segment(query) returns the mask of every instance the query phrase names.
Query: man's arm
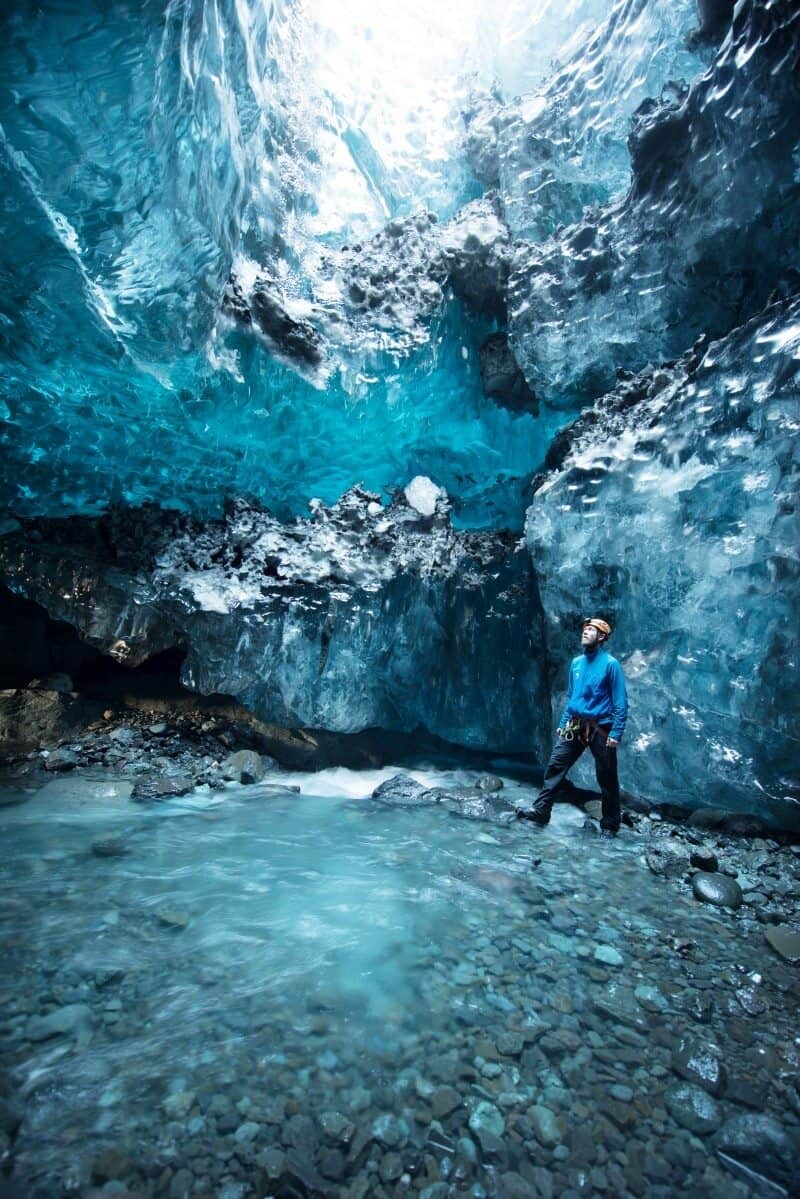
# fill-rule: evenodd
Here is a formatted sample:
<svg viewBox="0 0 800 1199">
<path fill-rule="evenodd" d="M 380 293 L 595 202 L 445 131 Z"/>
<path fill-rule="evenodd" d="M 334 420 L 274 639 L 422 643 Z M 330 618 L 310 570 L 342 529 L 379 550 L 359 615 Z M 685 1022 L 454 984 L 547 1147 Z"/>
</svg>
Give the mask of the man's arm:
<svg viewBox="0 0 800 1199">
<path fill-rule="evenodd" d="M 568 679 L 565 705 L 557 727 L 557 731 L 564 729 L 571 715 L 571 705 L 573 678 L 572 661 L 568 668 Z"/>
<path fill-rule="evenodd" d="M 619 663 L 615 661 L 612 665 L 611 672 L 611 694 L 613 710 L 613 722 L 609 737 L 609 742 L 618 743 L 623 736 L 628 714 L 628 705 L 627 690 L 623 670 Z"/>
</svg>

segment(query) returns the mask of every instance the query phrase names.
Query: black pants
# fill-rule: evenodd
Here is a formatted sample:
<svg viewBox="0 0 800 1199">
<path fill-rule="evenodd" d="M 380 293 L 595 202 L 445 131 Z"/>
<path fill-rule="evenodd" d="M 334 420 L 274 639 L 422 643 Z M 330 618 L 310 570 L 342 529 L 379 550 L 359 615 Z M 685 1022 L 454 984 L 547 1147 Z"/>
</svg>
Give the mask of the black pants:
<svg viewBox="0 0 800 1199">
<path fill-rule="evenodd" d="M 601 790 L 602 806 L 601 827 L 616 832 L 620 824 L 620 794 L 618 778 L 616 747 L 608 748 L 604 734 L 595 730 L 589 740 L 589 747 L 594 758 L 597 781 Z M 549 818 L 556 791 L 566 777 L 568 772 L 587 747 L 581 736 L 577 733 L 571 742 L 559 737 L 547 765 L 543 785 L 531 810 L 538 816 Z"/>
</svg>

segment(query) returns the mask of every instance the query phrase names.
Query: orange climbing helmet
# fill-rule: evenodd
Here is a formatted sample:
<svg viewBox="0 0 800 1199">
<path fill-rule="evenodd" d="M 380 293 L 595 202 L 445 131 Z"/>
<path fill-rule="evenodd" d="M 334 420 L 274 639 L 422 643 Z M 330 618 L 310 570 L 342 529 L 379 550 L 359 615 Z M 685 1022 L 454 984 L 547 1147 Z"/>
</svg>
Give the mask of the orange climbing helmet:
<svg viewBox="0 0 800 1199">
<path fill-rule="evenodd" d="M 604 619 L 592 617 L 593 618 L 586 618 L 583 622 L 582 627 L 589 625 L 593 626 L 595 628 L 607 638 L 612 634 L 612 628 Z"/>
</svg>

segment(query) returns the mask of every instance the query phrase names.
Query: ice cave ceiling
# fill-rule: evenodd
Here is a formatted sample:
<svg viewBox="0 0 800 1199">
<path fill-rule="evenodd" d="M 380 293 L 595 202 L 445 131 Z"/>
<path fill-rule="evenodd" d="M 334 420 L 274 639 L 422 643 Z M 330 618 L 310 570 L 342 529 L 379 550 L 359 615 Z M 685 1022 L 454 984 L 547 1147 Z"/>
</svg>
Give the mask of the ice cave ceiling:
<svg viewBox="0 0 800 1199">
<path fill-rule="evenodd" d="M 356 481 L 384 493 L 422 472 L 447 489 L 463 526 L 522 526 L 530 483 L 556 427 L 586 396 L 586 322 L 595 322 L 597 300 L 571 318 L 569 295 L 521 295 L 520 272 L 531 254 L 550 280 L 552 255 L 567 256 L 566 272 L 586 272 L 586 244 L 545 240 L 592 208 L 612 211 L 599 233 L 603 271 L 615 238 L 637 240 L 635 202 L 615 209 L 629 189 L 631 116 L 647 98 L 677 95 L 713 64 L 720 39 L 699 36 L 696 0 L 667 5 L 603 0 L 488 6 L 480 0 L 439 4 L 354 0 L 344 10 L 330 1 L 176 0 L 63 1 L 4 6 L 0 146 L 3 181 L 0 308 L 2 313 L 4 497 L 15 512 L 95 512 L 113 497 L 215 511 L 226 494 L 250 494 L 281 515 L 304 511 L 311 496 L 330 503 Z M 508 330 L 533 389 L 548 393 L 544 408 L 503 366 L 481 373 L 481 346 Z M 528 348 L 531 320 L 541 321 L 543 317 L 579 367 L 550 364 L 551 345 Z M 628 274 L 663 268 L 646 243 L 618 266 Z M 460 209 L 489 192 L 488 214 Z M 598 325 L 621 314 L 601 300 Z M 724 116 L 725 94 L 713 102 Z"/>
</svg>

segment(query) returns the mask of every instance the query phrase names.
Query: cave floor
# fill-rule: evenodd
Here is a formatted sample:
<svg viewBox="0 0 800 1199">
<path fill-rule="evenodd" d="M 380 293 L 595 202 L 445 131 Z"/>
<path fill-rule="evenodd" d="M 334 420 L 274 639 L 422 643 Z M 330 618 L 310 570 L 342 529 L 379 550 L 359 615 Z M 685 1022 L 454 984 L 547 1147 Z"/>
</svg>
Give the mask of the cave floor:
<svg viewBox="0 0 800 1199">
<path fill-rule="evenodd" d="M 391 771 L 338 771 L 279 777 L 300 792 L 269 783 L 192 795 L 147 807 L 130 803 L 130 780 L 95 770 L 55 777 L 23 802 L 0 808 L 3 839 L 0 992 L 6 1171 L 20 1195 L 251 1196 L 500 1196 L 590 1194 L 746 1196 L 792 1194 L 799 1121 L 798 966 L 775 952 L 748 904 L 735 911 L 699 903 L 688 886 L 647 869 L 642 829 L 624 829 L 617 841 L 601 840 L 576 808 L 558 806 L 549 829 L 457 819 L 442 805 L 407 811 L 379 806 L 368 795 Z M 530 788 L 505 780 L 512 803 L 530 801 Z M 452 785 L 457 776 L 415 772 L 428 785 Z M 800 861 L 791 847 L 780 860 Z"/>
</svg>

